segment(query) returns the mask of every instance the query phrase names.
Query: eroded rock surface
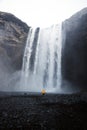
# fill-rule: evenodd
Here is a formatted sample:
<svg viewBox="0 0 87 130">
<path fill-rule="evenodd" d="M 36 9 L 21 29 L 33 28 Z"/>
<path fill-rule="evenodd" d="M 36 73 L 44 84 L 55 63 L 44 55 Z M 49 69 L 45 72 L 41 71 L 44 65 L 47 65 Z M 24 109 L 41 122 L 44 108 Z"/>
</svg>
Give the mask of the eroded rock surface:
<svg viewBox="0 0 87 130">
<path fill-rule="evenodd" d="M 0 12 L 0 57 L 3 57 L 1 58 L 7 60 L 10 64 L 11 66 L 12 64 L 12 68 L 17 70 L 21 68 L 22 63 L 22 59 L 24 48 L 26 42 L 26 38 L 28 33 L 29 27 L 26 25 L 28 24 L 26 24 L 17 18 L 13 15 L 8 13 Z"/>
<path fill-rule="evenodd" d="M 83 88 L 87 86 L 87 8 L 84 9 L 74 15 L 70 18 L 63 22 L 63 34 L 64 38 L 63 47 L 62 66 L 62 73 L 63 79 L 65 79 L 71 82 L 80 86 L 83 86 Z"/>
</svg>

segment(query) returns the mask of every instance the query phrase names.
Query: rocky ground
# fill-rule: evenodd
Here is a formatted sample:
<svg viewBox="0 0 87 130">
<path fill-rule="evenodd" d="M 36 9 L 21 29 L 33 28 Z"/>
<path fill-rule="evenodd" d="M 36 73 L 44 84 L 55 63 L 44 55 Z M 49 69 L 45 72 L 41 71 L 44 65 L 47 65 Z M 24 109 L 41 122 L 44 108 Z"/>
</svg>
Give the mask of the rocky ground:
<svg viewBox="0 0 87 130">
<path fill-rule="evenodd" d="M 48 94 L 44 95 L 38 94 L 20 93 L 15 93 L 11 94 L 7 93 L 1 93 L 0 96 L 0 130 L 4 129 L 21 130 L 44 130 L 87 130 L 87 95 L 86 93 L 80 94 L 82 93 L 74 94 Z"/>
</svg>

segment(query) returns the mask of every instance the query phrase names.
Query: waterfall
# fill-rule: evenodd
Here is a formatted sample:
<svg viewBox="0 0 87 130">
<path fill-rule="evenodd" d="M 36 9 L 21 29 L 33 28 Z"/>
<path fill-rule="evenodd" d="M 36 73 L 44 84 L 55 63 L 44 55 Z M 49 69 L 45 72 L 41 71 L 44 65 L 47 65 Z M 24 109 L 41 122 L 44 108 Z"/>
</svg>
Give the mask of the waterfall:
<svg viewBox="0 0 87 130">
<path fill-rule="evenodd" d="M 39 92 L 44 88 L 45 88 L 47 92 L 61 91 L 61 55 L 62 41 L 61 30 L 62 25 L 60 24 L 61 25 L 57 24 L 59 25 L 54 25 L 49 28 L 44 29 L 36 28 L 34 29 L 30 28 L 29 31 L 26 43 L 23 59 L 23 62 L 22 69 L 20 90 L 23 90 L 33 92 Z"/>
<path fill-rule="evenodd" d="M 32 28 L 30 28 L 27 39 L 26 46 L 25 45 L 25 50 L 23 58 L 23 64 L 22 71 L 25 72 L 25 76 L 28 77 L 29 72 L 30 58 L 32 50 L 32 46 L 35 33 L 35 29 L 34 31 Z"/>
</svg>

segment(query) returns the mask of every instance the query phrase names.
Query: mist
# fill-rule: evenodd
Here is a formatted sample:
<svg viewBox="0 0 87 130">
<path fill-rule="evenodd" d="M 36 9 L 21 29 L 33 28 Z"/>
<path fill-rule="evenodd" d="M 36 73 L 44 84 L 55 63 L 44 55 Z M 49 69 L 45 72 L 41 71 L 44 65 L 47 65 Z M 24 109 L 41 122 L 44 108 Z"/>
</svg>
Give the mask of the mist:
<svg viewBox="0 0 87 130">
<path fill-rule="evenodd" d="M 16 91 L 16 90 L 15 86 L 18 81 L 20 77 L 20 71 L 15 71 L 11 65 L 10 59 L 9 61 L 7 57 L 2 58 L 4 57 L 0 56 L 0 91 Z"/>
</svg>

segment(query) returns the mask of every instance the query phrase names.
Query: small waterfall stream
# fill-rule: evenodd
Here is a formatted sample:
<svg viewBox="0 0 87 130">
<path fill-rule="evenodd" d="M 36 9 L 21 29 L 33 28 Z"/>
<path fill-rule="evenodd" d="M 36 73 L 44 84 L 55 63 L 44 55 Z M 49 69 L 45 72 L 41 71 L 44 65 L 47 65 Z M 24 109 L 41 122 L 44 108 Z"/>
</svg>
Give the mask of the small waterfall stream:
<svg viewBox="0 0 87 130">
<path fill-rule="evenodd" d="M 57 24 L 59 25 L 54 25 L 49 28 L 44 29 L 36 28 L 34 29 L 30 28 L 27 39 L 24 53 L 23 60 L 22 72 L 21 76 L 20 89 L 21 90 L 33 92 L 39 92 L 44 88 L 45 88 L 47 92 L 61 91 L 61 55 L 62 41 L 61 30 L 62 24 Z"/>
</svg>

